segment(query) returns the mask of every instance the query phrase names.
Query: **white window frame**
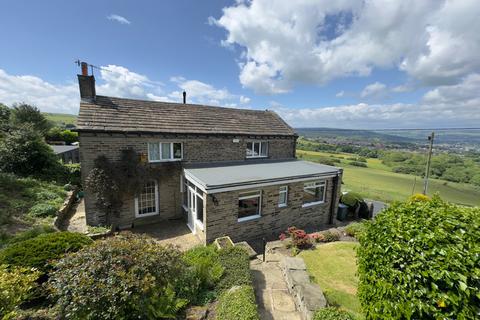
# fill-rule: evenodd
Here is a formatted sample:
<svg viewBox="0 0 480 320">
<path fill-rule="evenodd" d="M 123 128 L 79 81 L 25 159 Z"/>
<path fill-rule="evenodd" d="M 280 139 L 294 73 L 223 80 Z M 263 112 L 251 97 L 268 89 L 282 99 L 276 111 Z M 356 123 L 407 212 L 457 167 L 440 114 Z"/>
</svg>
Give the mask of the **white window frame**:
<svg viewBox="0 0 480 320">
<path fill-rule="evenodd" d="M 138 194 L 135 198 L 135 216 L 136 218 L 140 218 L 152 216 L 160 214 L 159 213 L 159 199 L 158 184 L 157 180 L 150 180 L 153 181 L 155 184 L 155 209 L 157 209 L 153 212 L 144 214 L 139 214 L 139 199 Z"/>
<path fill-rule="evenodd" d="M 147 144 L 148 156 L 148 162 L 151 163 L 161 162 L 182 161 L 183 159 L 183 144 L 182 142 L 174 141 L 162 141 L 158 142 L 148 142 Z M 151 144 L 156 144 L 158 145 L 159 155 L 159 160 L 151 160 L 150 148 L 149 145 Z M 166 159 L 162 159 L 162 144 L 168 144 L 166 143 L 170 144 L 170 158 Z M 176 144 L 180 144 L 181 146 L 181 158 L 174 158 L 174 152 L 173 145 Z"/>
<path fill-rule="evenodd" d="M 327 190 L 327 181 L 325 180 L 316 180 L 318 181 L 314 181 L 306 182 L 304 183 L 303 192 L 305 192 L 305 189 L 315 189 L 318 187 L 323 187 L 323 196 L 321 201 L 318 201 L 310 202 L 302 204 L 302 207 L 308 207 L 316 205 L 325 203 L 325 201 Z"/>
<path fill-rule="evenodd" d="M 238 218 L 237 217 L 238 222 L 242 222 L 257 219 L 261 217 L 262 207 L 262 190 L 248 190 L 250 191 L 245 191 L 240 193 L 238 199 L 238 201 L 243 200 L 254 198 L 259 198 L 259 200 L 258 213 L 254 215 Z M 242 196 L 242 194 L 249 194 L 253 193 L 256 192 L 256 194 L 246 196 Z"/>
<path fill-rule="evenodd" d="M 287 207 L 288 203 L 288 186 L 280 186 L 279 189 L 279 198 L 278 207 Z M 280 195 L 282 194 L 285 194 L 285 202 L 282 203 L 280 199 L 281 199 Z"/>
<path fill-rule="evenodd" d="M 246 158 L 264 158 L 268 157 L 269 150 L 269 146 L 268 141 L 262 140 L 263 141 L 258 140 L 258 141 L 253 140 L 249 140 L 248 142 L 247 140 L 247 147 L 249 143 L 252 143 L 252 150 L 256 149 L 255 148 L 254 145 L 257 144 L 259 145 L 259 155 L 248 154 L 248 146 L 246 149 Z M 266 154 L 264 155 L 261 154 L 262 147 L 262 143 L 266 145 Z"/>
</svg>

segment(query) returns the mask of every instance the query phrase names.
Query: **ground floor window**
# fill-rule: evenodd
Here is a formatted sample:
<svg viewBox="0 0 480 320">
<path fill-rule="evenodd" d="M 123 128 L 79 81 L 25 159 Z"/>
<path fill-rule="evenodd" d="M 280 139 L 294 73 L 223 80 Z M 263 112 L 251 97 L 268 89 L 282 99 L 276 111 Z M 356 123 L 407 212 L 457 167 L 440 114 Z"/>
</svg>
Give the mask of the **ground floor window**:
<svg viewBox="0 0 480 320">
<path fill-rule="evenodd" d="M 279 189 L 279 201 L 278 206 L 281 207 L 285 207 L 287 206 L 288 192 L 288 186 L 281 186 Z"/>
<path fill-rule="evenodd" d="M 140 193 L 135 199 L 135 209 L 136 217 L 142 217 L 154 215 L 159 213 L 159 209 L 158 186 L 157 181 L 151 180 L 144 184 Z"/>
<path fill-rule="evenodd" d="M 325 202 L 326 185 L 326 181 L 312 181 L 314 182 L 310 182 L 304 183 L 303 200 L 303 206 L 307 206 L 311 205 L 318 204 Z"/>
<path fill-rule="evenodd" d="M 242 221 L 251 219 L 260 216 L 261 212 L 261 190 L 254 191 L 246 192 L 239 194 L 238 209 L 238 221 Z"/>
</svg>

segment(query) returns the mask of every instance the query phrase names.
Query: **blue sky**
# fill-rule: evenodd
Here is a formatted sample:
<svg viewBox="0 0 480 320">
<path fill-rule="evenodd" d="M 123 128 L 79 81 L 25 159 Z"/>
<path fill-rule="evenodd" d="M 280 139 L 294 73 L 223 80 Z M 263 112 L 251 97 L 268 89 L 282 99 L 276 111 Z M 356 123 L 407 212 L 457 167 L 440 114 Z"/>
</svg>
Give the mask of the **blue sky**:
<svg viewBox="0 0 480 320">
<path fill-rule="evenodd" d="M 190 102 L 234 107 L 275 110 L 292 125 L 353 128 L 374 128 L 477 127 L 480 122 L 480 35 L 474 30 L 480 30 L 480 4 L 476 1 L 392 1 L 387 4 L 377 1 L 328 1 L 294 2 L 275 0 L 223 1 L 6 1 L 0 2 L 0 38 L 3 44 L 0 53 L 0 101 L 8 105 L 22 101 L 35 104 L 45 112 L 78 113 L 77 58 L 103 68 L 95 71 L 99 94 L 156 100 L 181 101 L 181 91 L 186 90 Z"/>
</svg>

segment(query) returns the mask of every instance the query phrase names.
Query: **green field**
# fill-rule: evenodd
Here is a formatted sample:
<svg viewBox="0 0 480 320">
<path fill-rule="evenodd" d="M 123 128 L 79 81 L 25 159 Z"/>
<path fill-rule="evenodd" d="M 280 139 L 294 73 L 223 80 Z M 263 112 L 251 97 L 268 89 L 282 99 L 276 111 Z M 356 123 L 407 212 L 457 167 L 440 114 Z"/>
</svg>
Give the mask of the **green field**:
<svg viewBox="0 0 480 320">
<path fill-rule="evenodd" d="M 354 191 L 360 193 L 366 198 L 388 202 L 396 200 L 402 201 L 414 193 L 421 193 L 423 189 L 423 179 L 412 175 L 402 174 L 392 172 L 390 168 L 382 163 L 379 159 L 367 159 L 367 168 L 356 167 L 348 164 L 346 158 L 355 156 L 354 154 L 318 152 L 298 150 L 296 155 L 301 159 L 312 161 L 317 161 L 322 158 L 329 157 L 344 157 L 337 166 L 344 168 L 343 182 L 342 191 Z M 434 179 L 430 179 L 428 194 L 431 195 L 438 192 L 442 198 L 448 201 L 460 204 L 480 206 L 480 188 L 469 184 L 463 184 Z"/>
<path fill-rule="evenodd" d="M 55 125 L 60 126 L 64 126 L 68 124 L 72 124 L 75 125 L 76 123 L 77 116 L 75 115 L 70 114 L 52 113 L 43 113 L 47 119 L 55 123 Z"/>
</svg>

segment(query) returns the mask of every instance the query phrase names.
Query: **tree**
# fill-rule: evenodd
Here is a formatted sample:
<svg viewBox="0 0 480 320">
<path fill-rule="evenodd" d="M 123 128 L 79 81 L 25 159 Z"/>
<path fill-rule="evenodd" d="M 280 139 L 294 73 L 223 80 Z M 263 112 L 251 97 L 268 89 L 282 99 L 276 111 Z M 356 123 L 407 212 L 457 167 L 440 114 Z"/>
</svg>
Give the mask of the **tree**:
<svg viewBox="0 0 480 320">
<path fill-rule="evenodd" d="M 44 175 L 57 174 L 61 172 L 61 166 L 52 150 L 44 141 L 39 132 L 35 130 L 32 124 L 28 124 L 12 130 L 0 141 L 0 171 L 13 173 L 18 175 L 25 176 L 31 175 L 40 176 Z"/>
<path fill-rule="evenodd" d="M 14 104 L 12 112 L 12 124 L 17 127 L 28 123 L 32 124 L 34 129 L 45 135 L 52 126 L 51 124 L 40 111 L 39 109 L 34 106 L 23 103 L 20 104 Z"/>
<path fill-rule="evenodd" d="M 11 109 L 5 105 L 1 103 L 0 104 L 0 132 L 3 131 L 7 131 L 9 126 L 10 117 Z"/>
<path fill-rule="evenodd" d="M 78 141 L 78 133 L 70 131 L 71 130 L 63 130 L 61 133 L 61 137 L 63 141 L 65 141 L 66 144 L 71 144 Z"/>
</svg>

